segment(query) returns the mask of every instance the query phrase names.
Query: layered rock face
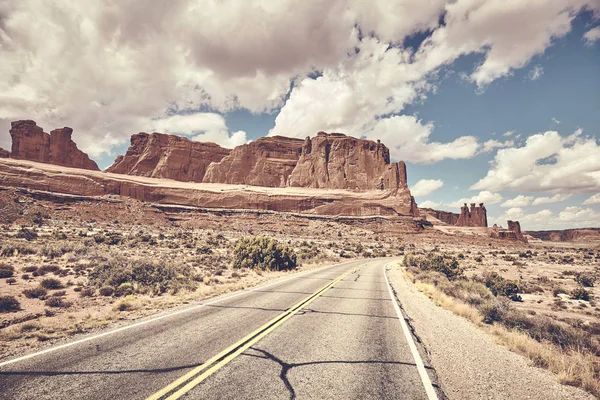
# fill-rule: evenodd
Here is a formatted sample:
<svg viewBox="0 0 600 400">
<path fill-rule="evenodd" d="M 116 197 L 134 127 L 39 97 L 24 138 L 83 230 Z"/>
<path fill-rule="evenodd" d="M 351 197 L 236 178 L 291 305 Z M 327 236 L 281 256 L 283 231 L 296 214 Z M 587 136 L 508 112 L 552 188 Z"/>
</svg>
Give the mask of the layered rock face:
<svg viewBox="0 0 600 400">
<path fill-rule="evenodd" d="M 231 151 L 213 143 L 195 142 L 179 136 L 157 133 L 138 133 L 131 136 L 131 144 L 125 156 L 119 156 L 105 172 L 160 178 L 167 178 L 181 181 L 202 182 L 208 167 L 211 163 L 221 161 Z"/>
<path fill-rule="evenodd" d="M 424 213 L 432 216 L 442 222 L 449 225 L 456 225 L 460 216 L 460 214 L 444 211 L 437 210 L 429 208 L 423 208 L 419 209 Z"/>
<path fill-rule="evenodd" d="M 35 121 L 30 120 L 12 121 L 10 132 L 12 139 L 12 146 L 10 158 L 27 160 L 58 165 L 75 168 L 79 168 L 91 170 L 99 170 L 97 164 L 88 157 L 87 154 L 78 149 L 76 144 L 71 138 L 73 130 L 67 127 L 53 130 L 50 134 L 44 132 L 42 128 L 36 125 Z"/>
<path fill-rule="evenodd" d="M 9 158 L 10 156 L 10 152 L 2 148 L 0 148 L 0 158 Z"/>
<path fill-rule="evenodd" d="M 338 133 L 328 134 L 320 131 L 315 138 L 307 137 L 304 142 L 299 160 L 290 177 L 289 186 L 301 187 L 369 190 L 378 189 L 392 189 L 407 188 L 406 177 L 406 168 L 404 162 L 390 163 L 389 149 L 379 142 L 354 138 Z"/>
<path fill-rule="evenodd" d="M 485 207 L 483 203 L 480 203 L 478 207 L 473 202 L 470 206 L 470 210 L 466 203 L 461 208 L 461 212 L 457 222 L 456 222 L 455 226 L 474 227 L 488 227 L 487 218 L 487 212 Z"/>
<path fill-rule="evenodd" d="M 203 182 L 209 183 L 247 184 L 248 185 L 274 187 L 283 187 L 288 186 L 290 176 L 296 167 L 299 159 L 303 142 L 301 139 L 297 139 L 279 136 L 272 137 L 262 137 L 253 142 L 239 146 L 233 149 L 230 154 L 221 160 L 209 165 Z"/>
</svg>

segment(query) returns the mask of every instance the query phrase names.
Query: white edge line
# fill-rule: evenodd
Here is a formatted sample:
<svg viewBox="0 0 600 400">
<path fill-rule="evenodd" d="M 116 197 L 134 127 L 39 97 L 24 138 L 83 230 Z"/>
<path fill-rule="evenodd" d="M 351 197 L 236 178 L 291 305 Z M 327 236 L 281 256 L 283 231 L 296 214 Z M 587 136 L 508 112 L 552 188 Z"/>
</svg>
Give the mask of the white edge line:
<svg viewBox="0 0 600 400">
<path fill-rule="evenodd" d="M 387 276 L 386 269 L 389 263 L 383 265 L 383 271 L 386 283 L 395 309 L 401 324 L 404 335 L 407 341 L 412 354 L 427 395 L 429 400 L 437 400 L 438 398 L 434 388 L 428 375 L 413 338 L 400 308 L 394 296 L 393 291 Z"/>
<path fill-rule="evenodd" d="M 303 276 L 307 274 L 319 271 L 336 266 L 342 265 L 347 263 L 341 263 L 326 266 L 299 273 L 285 279 L 279 279 L 268 284 L 241 291 L 228 296 L 215 299 L 215 300 L 200 304 L 157 317 L 142 321 L 106 332 L 57 346 L 29 354 L 13 359 L 2 362 L 0 362 L 0 367 L 26 360 L 34 357 L 53 352 L 92 340 L 117 333 L 166 318 L 197 309 L 206 306 L 237 297 L 241 295 L 253 292 L 259 290 Z"/>
</svg>

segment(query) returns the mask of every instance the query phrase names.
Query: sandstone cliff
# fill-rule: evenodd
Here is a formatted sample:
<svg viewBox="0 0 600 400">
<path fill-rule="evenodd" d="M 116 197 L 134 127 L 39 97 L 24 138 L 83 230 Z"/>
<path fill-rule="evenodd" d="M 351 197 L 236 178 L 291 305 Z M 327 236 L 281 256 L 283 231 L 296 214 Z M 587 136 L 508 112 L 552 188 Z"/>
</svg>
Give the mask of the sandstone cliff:
<svg viewBox="0 0 600 400">
<path fill-rule="evenodd" d="M 574 229 L 557 230 L 537 231 L 527 231 L 526 233 L 535 238 L 546 241 L 596 241 L 600 240 L 600 228 L 578 228 Z"/>
<path fill-rule="evenodd" d="M 518 221 L 514 221 L 508 220 L 507 222 L 508 226 L 508 230 L 509 230 L 515 233 L 515 235 L 516 239 L 520 241 L 527 242 L 527 240 L 523 234 L 522 233 L 521 229 L 520 224 Z"/>
<path fill-rule="evenodd" d="M 421 214 L 430 215 L 443 223 L 450 225 L 456 225 L 460 216 L 460 214 L 428 208 L 418 208 L 423 213 Z"/>
<path fill-rule="evenodd" d="M 125 156 L 119 156 L 105 172 L 160 178 L 167 178 L 181 181 L 202 182 L 208 166 L 212 163 L 219 161 L 229 154 L 229 150 L 213 143 L 196 142 L 180 136 L 157 133 L 138 133 L 131 136 L 131 144 Z"/>
<path fill-rule="evenodd" d="M 239 146 L 233 149 L 230 154 L 221 160 L 210 165 L 207 170 L 204 182 L 211 183 L 244 184 L 257 186 L 278 187 L 288 186 L 288 179 L 297 164 L 300 154 L 303 140 L 279 136 L 273 137 L 262 137 L 250 143 Z"/>
<path fill-rule="evenodd" d="M 2 148 L 0 148 L 0 158 L 9 158 L 10 156 L 10 152 Z"/>
<path fill-rule="evenodd" d="M 99 170 L 95 162 L 90 159 L 85 153 L 78 149 L 76 144 L 71 138 L 73 130 L 67 127 L 53 130 L 50 134 L 44 132 L 42 128 L 36 125 L 35 121 L 30 120 L 12 121 L 10 132 L 12 139 L 12 146 L 10 158 L 27 160 L 64 166 L 69 167 L 93 170 Z"/>
<path fill-rule="evenodd" d="M 406 177 L 406 168 L 404 162 L 390 163 L 389 149 L 379 142 L 349 137 L 343 134 L 337 133 L 328 134 L 320 131 L 315 138 L 307 137 L 304 142 L 299 160 L 290 177 L 289 185 L 297 187 L 331 188 L 342 189 L 356 189 L 361 190 L 384 189 L 396 190 L 400 188 L 407 188 Z"/>
</svg>

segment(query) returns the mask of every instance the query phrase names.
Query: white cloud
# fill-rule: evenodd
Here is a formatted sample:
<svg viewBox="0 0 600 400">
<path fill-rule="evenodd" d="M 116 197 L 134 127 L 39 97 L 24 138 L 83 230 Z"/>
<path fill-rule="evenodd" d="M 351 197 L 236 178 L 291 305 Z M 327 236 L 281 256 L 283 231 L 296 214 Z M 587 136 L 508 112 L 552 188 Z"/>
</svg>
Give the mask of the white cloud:
<svg viewBox="0 0 600 400">
<path fill-rule="evenodd" d="M 490 152 L 496 148 L 501 148 L 510 147 L 514 145 L 514 141 L 508 141 L 502 142 L 492 139 L 489 140 L 483 143 L 482 147 L 482 151 L 485 152 Z"/>
<path fill-rule="evenodd" d="M 515 131 L 513 130 L 511 131 L 506 131 L 503 135 L 503 136 L 508 137 L 513 135 Z"/>
<path fill-rule="evenodd" d="M 586 32 L 583 37 L 587 45 L 592 46 L 596 41 L 600 40 L 600 26 L 593 28 Z"/>
<path fill-rule="evenodd" d="M 196 113 L 194 114 L 180 114 L 150 121 L 148 125 L 150 128 L 147 130 L 186 135 L 191 136 L 193 135 L 192 139 L 198 141 L 213 142 L 227 148 L 232 148 L 247 142 L 245 131 L 239 131 L 235 132 L 230 135 L 225 120 L 221 115 L 213 113 Z"/>
<path fill-rule="evenodd" d="M 551 197 L 539 197 L 534 199 L 532 203 L 533 206 L 553 203 L 565 201 L 571 197 L 571 194 L 557 194 Z"/>
<path fill-rule="evenodd" d="M 521 208 L 517 207 L 508 209 L 505 213 L 497 217 L 493 216 L 489 217 L 490 224 L 496 224 L 505 226 L 507 220 L 518 220 L 523 230 L 565 229 L 571 228 L 595 227 L 600 226 L 600 212 L 597 212 L 590 208 L 583 208 L 574 206 L 570 206 L 556 214 L 549 210 L 545 209 L 534 213 L 528 214 Z"/>
<path fill-rule="evenodd" d="M 553 118 L 552 116 L 551 121 L 556 124 L 561 124 L 561 121 L 554 117 Z"/>
<path fill-rule="evenodd" d="M 414 185 L 410 189 L 412 195 L 416 197 L 425 196 L 441 188 L 444 184 L 443 180 L 435 179 L 421 179 Z"/>
<path fill-rule="evenodd" d="M 580 193 L 594 192 L 600 190 L 600 147 L 596 138 L 582 136 L 582 131 L 578 130 L 572 135 L 564 137 L 553 131 L 533 135 L 528 137 L 524 146 L 502 149 L 498 151 L 486 176 L 471 186 L 471 190 L 485 190 L 496 191 L 506 189 L 529 192 Z"/>
<path fill-rule="evenodd" d="M 74 138 L 82 149 L 96 157 L 107 153 L 152 122 L 167 115 L 210 110 L 221 113 L 242 107 L 253 112 L 274 111 L 283 105 L 272 133 L 294 136 L 312 135 L 320 130 L 341 131 L 352 135 L 381 136 L 388 138 L 393 154 L 418 163 L 475 156 L 478 143 L 473 136 L 451 137 L 444 142 L 429 140 L 433 122 L 423 123 L 408 115 L 403 121 L 389 117 L 403 112 L 406 105 L 422 99 L 435 88 L 437 71 L 465 54 L 481 53 L 484 61 L 470 74 L 470 80 L 482 87 L 522 66 L 549 47 L 553 38 L 567 34 L 572 20 L 585 4 L 598 8 L 596 0 L 543 0 L 532 2 L 496 0 L 421 1 L 357 0 L 306 1 L 282 0 L 233 1 L 155 0 L 150 7 L 145 0 L 79 2 L 69 1 L 24 0 L 1 2 L 0 9 L 0 77 L 0 131 L 7 132 L 10 120 L 32 118 L 47 130 L 64 125 L 74 127 Z M 429 30 L 433 33 L 418 50 L 401 47 L 408 35 Z M 229 143 L 241 141 L 243 133 L 229 134 Z M 412 140 L 405 135 L 416 133 L 424 136 Z M 406 124 L 407 128 L 396 136 L 394 130 Z M 444 25 L 438 24 L 444 14 Z"/>
<path fill-rule="evenodd" d="M 533 196 L 518 195 L 518 196 L 512 199 L 510 199 L 501 204 L 501 207 L 509 207 L 511 208 L 522 207 L 530 205 L 534 198 Z"/>
<path fill-rule="evenodd" d="M 503 198 L 499 193 L 495 193 L 488 191 L 481 191 L 480 193 L 470 198 L 463 198 L 459 200 L 445 204 L 449 207 L 458 208 L 462 207 L 465 203 L 469 206 L 472 202 L 477 204 L 482 203 L 486 205 L 490 205 L 499 203 Z"/>
<path fill-rule="evenodd" d="M 542 66 L 540 65 L 535 65 L 530 71 L 527 75 L 527 79 L 532 80 L 538 80 L 542 76 L 544 71 Z"/>
<path fill-rule="evenodd" d="M 596 204 L 600 204 L 600 193 L 597 193 L 584 201 L 583 204 L 585 205 Z"/>
<path fill-rule="evenodd" d="M 427 200 L 420 203 L 418 205 L 419 208 L 429 208 L 436 209 L 442 206 L 442 203 L 431 201 Z"/>
</svg>

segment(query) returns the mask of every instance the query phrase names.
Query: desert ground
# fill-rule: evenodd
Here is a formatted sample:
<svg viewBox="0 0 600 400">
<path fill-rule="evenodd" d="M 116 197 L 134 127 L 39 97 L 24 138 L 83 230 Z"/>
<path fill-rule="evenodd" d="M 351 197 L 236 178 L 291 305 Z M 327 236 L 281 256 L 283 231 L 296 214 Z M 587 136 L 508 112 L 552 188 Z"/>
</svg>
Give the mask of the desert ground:
<svg viewBox="0 0 600 400">
<path fill-rule="evenodd" d="M 551 366 L 547 359 L 505 341 L 507 336 L 497 335 L 512 350 L 530 357 L 534 365 L 550 369 L 560 382 L 583 388 L 598 396 L 598 350 L 600 346 L 600 292 L 597 282 L 600 271 L 600 248 L 597 242 L 568 243 L 533 241 L 529 243 L 492 239 L 470 229 L 443 231 L 431 227 L 410 233 L 396 227 L 385 219 L 370 221 L 318 218 L 270 213 L 178 210 L 159 209 L 150 203 L 114 196 L 98 198 L 59 198 L 21 189 L 0 190 L 0 215 L 4 223 L 0 227 L 0 293 L 17 301 L 4 306 L 0 324 L 0 360 L 67 341 L 72 336 L 124 325 L 138 319 L 201 300 L 248 287 L 295 272 L 347 260 L 378 257 L 387 257 L 397 261 L 393 268 L 439 305 L 467 318 L 483 330 L 500 329 L 527 335 L 529 340 L 551 346 L 553 358 L 560 354 L 578 354 L 586 362 L 566 366 L 586 369 L 568 372 Z M 298 266 L 294 271 L 270 271 L 233 267 L 236 244 L 241 238 L 264 236 L 288 245 L 297 256 Z M 552 324 L 531 323 L 542 319 Z M 420 264 L 416 260 L 430 260 Z"/>
</svg>

